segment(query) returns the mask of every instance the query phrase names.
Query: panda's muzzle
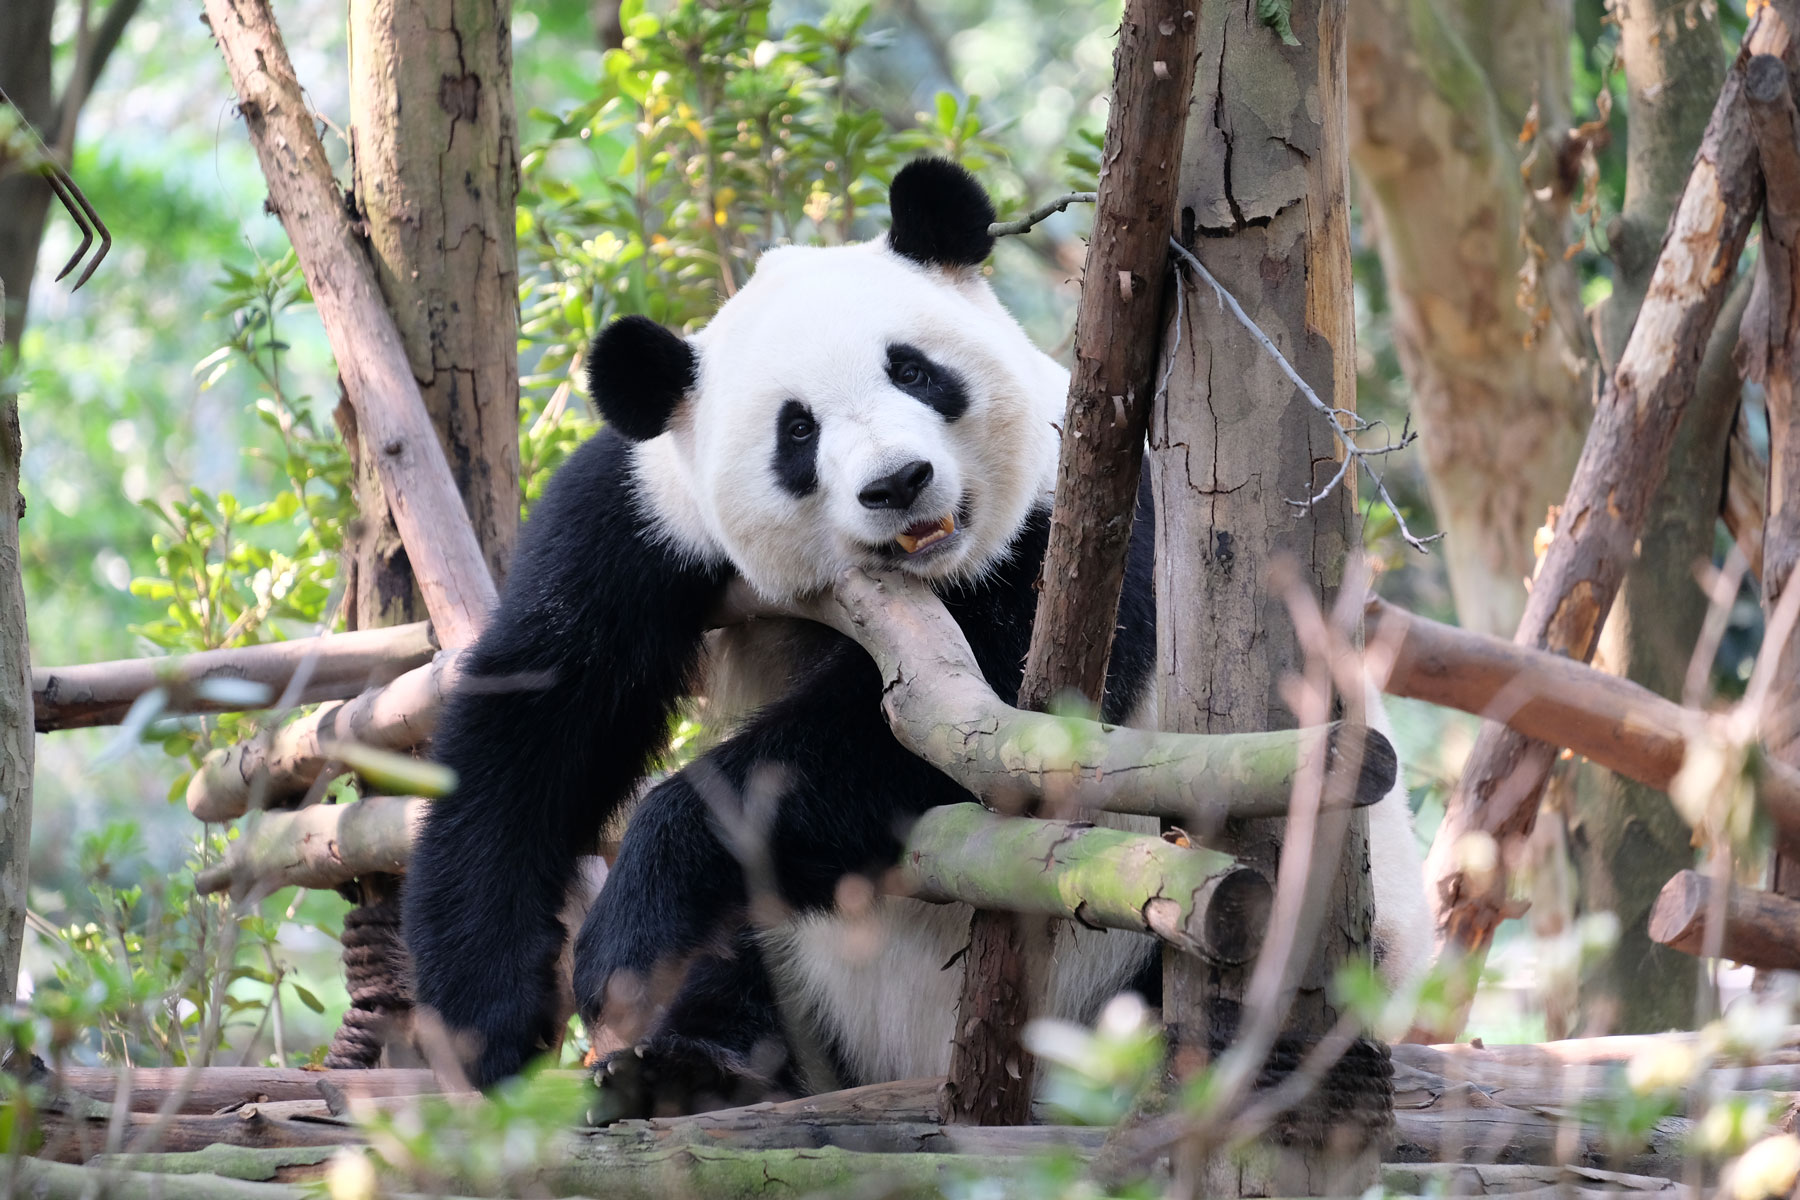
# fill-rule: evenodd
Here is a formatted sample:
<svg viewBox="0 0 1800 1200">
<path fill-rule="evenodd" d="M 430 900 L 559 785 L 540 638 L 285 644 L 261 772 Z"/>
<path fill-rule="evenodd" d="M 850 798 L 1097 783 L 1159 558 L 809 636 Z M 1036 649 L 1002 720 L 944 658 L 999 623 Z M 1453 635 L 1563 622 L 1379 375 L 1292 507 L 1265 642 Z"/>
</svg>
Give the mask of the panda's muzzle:
<svg viewBox="0 0 1800 1200">
<path fill-rule="evenodd" d="M 894 541 L 908 555 L 916 554 L 938 544 L 951 537 L 957 530 L 955 516 L 947 515 L 937 520 L 917 522 L 895 536 Z"/>
</svg>

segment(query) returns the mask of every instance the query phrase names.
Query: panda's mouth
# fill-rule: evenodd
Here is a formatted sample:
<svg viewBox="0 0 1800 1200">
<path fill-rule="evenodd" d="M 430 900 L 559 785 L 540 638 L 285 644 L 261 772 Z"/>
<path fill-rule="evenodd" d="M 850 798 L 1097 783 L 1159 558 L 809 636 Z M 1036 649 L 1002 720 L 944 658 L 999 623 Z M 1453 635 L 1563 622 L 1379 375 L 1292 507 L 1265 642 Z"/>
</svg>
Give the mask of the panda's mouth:
<svg viewBox="0 0 1800 1200">
<path fill-rule="evenodd" d="M 958 531 L 954 515 L 947 515 L 935 521 L 922 521 L 909 526 L 894 537 L 894 542 L 906 555 L 911 556 L 924 552 L 952 537 Z"/>
</svg>

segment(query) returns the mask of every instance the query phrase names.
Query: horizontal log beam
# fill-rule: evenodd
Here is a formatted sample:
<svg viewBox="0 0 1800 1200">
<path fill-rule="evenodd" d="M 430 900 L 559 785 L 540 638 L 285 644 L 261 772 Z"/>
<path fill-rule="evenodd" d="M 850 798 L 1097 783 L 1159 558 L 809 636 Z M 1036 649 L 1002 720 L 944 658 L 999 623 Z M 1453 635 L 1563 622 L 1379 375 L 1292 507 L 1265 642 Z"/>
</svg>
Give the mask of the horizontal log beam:
<svg viewBox="0 0 1800 1200">
<path fill-rule="evenodd" d="M 238 898 L 257 890 L 272 891 L 284 887 L 333 888 L 370 873 L 404 874 L 412 845 L 430 801 L 416 797 L 371 796 L 349 804 L 315 804 L 295 809 L 265 810 L 248 817 L 222 864 L 206 869 L 196 879 L 196 890 L 203 895 L 229 891 Z"/>
<path fill-rule="evenodd" d="M 1397 759 L 1385 736 L 1364 727 L 1347 725 L 1247 734 L 1168 734 L 1020 710 L 1001 701 L 988 685 L 961 630 L 926 582 L 896 573 L 877 576 L 852 568 L 830 590 L 797 611 L 854 639 L 874 658 L 884 678 L 883 709 L 899 741 L 1000 812 L 1040 811 L 1051 816 L 1082 816 L 1100 810 L 1177 820 L 1197 837 L 1206 837 L 1231 818 L 1286 816 L 1299 767 L 1317 755 L 1360 767 L 1354 794 L 1357 804 L 1373 804 L 1389 792 L 1397 775 Z"/>
<path fill-rule="evenodd" d="M 325 748 L 333 743 L 352 742 L 395 752 L 410 751 L 423 744 L 434 730 L 446 696 L 457 679 L 458 651 L 442 651 L 429 663 L 346 702 L 324 706 L 266 735 L 209 753 L 187 787 L 188 809 L 203 821 L 229 821 L 245 814 L 259 788 L 265 806 L 276 804 L 309 788 L 332 758 Z"/>
<path fill-rule="evenodd" d="M 1705 717 L 1633 683 L 1558 654 L 1438 623 L 1371 597 L 1365 612 L 1366 643 L 1393 653 L 1393 665 L 1382 689 L 1388 693 L 1452 708 L 1499 722 L 1532 739 L 1569 749 L 1612 771 L 1665 791 L 1681 768 L 1689 739 L 1699 734 Z M 1800 846 L 1800 771 L 1765 757 L 1757 784 L 1758 799 L 1785 844 Z"/>
<path fill-rule="evenodd" d="M 1767 970 L 1800 970 L 1800 901 L 1727 882 L 1723 905 L 1719 905 L 1718 882 L 1695 870 L 1683 870 L 1672 877 L 1662 889 L 1648 919 L 1649 935 L 1654 941 L 1697 957 L 1708 954 L 1708 930 L 1716 909 L 1722 921 L 1715 952 L 1717 957 Z"/>
<path fill-rule="evenodd" d="M 430 661 L 438 648 L 429 621 L 412 624 L 174 656 L 130 659 L 64 667 L 33 668 L 32 677 L 35 726 L 41 732 L 121 723 L 138 698 L 159 687 L 165 690 L 163 713 L 182 714 L 241 711 L 274 703 L 302 669 L 307 675 L 295 705 L 350 698 Z M 216 679 L 262 684 L 269 700 L 262 705 L 247 705 L 240 699 L 210 696 L 203 685 Z"/>
<path fill-rule="evenodd" d="M 980 909 L 1061 917 L 1092 927 L 1150 933 L 1213 964 L 1246 962 L 1260 945 L 1274 895 L 1268 880 L 1219 851 L 1175 845 L 1161 838 L 1081 823 L 1003 817 L 972 803 L 930 809 L 914 825 L 902 856 L 902 878 L 914 897 L 934 902 L 963 902 Z"/>
</svg>

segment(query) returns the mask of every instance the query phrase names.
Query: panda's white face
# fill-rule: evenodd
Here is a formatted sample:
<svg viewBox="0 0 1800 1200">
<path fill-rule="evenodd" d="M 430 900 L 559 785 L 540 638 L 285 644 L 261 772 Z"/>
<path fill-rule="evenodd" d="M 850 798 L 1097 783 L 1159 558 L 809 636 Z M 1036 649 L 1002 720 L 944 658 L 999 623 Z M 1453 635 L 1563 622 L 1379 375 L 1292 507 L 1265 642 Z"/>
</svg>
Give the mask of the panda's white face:
<svg viewBox="0 0 1800 1200">
<path fill-rule="evenodd" d="M 778 601 L 827 587 L 845 568 L 898 569 L 935 579 L 974 576 L 1001 560 L 1034 505 L 1049 499 L 1068 375 L 1029 341 L 973 270 L 920 265 L 876 242 L 844 248 L 783 248 L 764 255 L 751 279 L 691 341 L 697 356 L 697 379 L 663 435 L 641 446 L 640 469 L 665 528 L 676 542 L 717 548 L 764 597 Z"/>
</svg>

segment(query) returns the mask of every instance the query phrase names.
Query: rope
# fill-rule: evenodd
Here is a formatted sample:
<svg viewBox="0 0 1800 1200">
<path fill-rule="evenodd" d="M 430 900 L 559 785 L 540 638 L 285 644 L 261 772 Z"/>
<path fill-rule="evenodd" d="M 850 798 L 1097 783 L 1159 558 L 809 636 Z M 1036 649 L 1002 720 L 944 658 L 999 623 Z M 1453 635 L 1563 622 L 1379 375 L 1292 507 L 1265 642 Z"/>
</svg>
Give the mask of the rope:
<svg viewBox="0 0 1800 1200">
<path fill-rule="evenodd" d="M 328 1068 L 371 1069 L 379 1064 L 384 1046 L 411 1013 L 410 966 L 401 931 L 401 894 L 397 877 L 378 877 L 388 886 L 359 889 L 363 900 L 346 914 L 341 939 L 347 987 L 351 1002 L 323 1064 Z M 367 900 L 372 890 L 380 894 L 373 904 Z"/>
</svg>

